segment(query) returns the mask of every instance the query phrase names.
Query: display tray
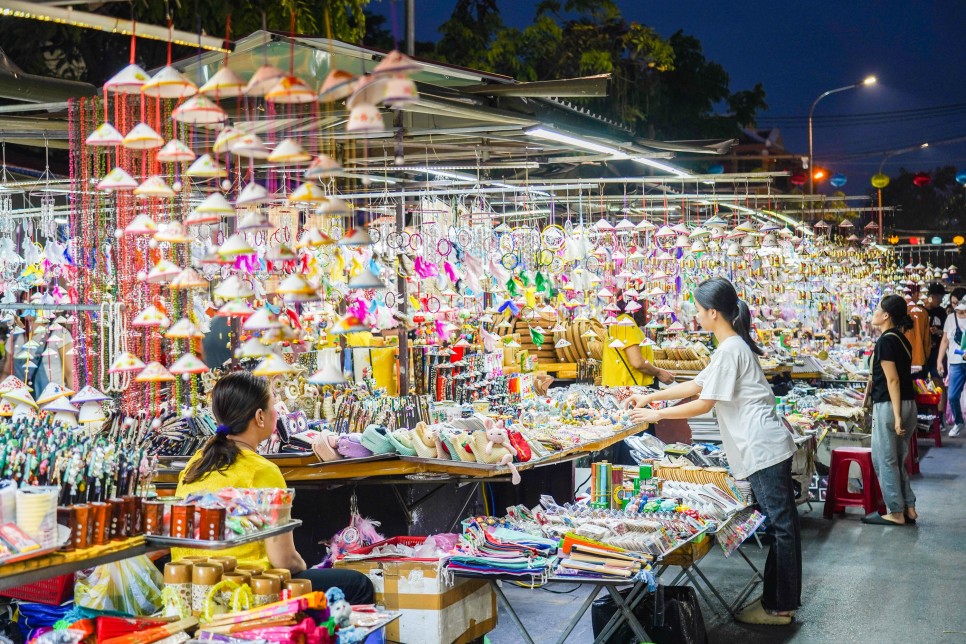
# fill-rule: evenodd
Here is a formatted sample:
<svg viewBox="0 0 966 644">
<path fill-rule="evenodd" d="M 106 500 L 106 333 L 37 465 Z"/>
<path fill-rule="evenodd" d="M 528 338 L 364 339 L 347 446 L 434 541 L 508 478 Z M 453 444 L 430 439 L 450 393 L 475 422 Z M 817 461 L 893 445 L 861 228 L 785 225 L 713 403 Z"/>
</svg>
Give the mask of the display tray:
<svg viewBox="0 0 966 644">
<path fill-rule="evenodd" d="M 146 538 L 149 545 L 170 548 L 174 547 L 207 550 L 221 550 L 264 540 L 276 536 L 290 532 L 302 525 L 302 520 L 293 520 L 286 524 L 233 539 L 214 541 L 187 539 L 157 535 L 147 535 Z"/>
<path fill-rule="evenodd" d="M 388 460 L 400 458 L 398 454 L 395 453 L 391 454 L 381 454 L 360 458 L 344 459 L 340 459 L 333 461 L 319 461 L 306 465 L 311 468 L 320 468 L 328 466 L 334 466 L 357 463 L 364 463 Z"/>
<path fill-rule="evenodd" d="M 388 617 L 382 619 L 377 623 L 371 626 L 365 628 L 364 634 L 360 640 L 363 641 L 372 634 L 377 632 L 384 628 L 394 621 L 398 620 L 402 615 L 401 611 L 384 611 L 380 610 L 379 613 L 389 613 Z"/>
<path fill-rule="evenodd" d="M 58 525 L 58 545 L 56 545 L 27 552 L 15 554 L 0 558 L 0 566 L 24 561 L 56 552 L 66 545 L 70 539 L 70 529 L 65 526 Z"/>
</svg>

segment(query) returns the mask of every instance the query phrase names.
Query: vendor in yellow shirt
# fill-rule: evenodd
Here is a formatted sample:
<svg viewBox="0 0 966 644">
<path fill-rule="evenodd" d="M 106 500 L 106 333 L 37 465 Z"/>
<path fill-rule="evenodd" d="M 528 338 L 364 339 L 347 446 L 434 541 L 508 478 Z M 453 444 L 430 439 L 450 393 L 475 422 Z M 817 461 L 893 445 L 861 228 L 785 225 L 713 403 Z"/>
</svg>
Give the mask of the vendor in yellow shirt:
<svg viewBox="0 0 966 644">
<path fill-rule="evenodd" d="M 642 308 L 633 316 L 623 312 L 618 318 L 618 322 L 607 327 L 608 334 L 604 342 L 601 367 L 601 381 L 603 386 L 615 387 L 630 386 L 651 386 L 655 378 L 666 385 L 674 382 L 674 376 L 670 371 L 656 367 L 653 363 L 653 348 L 649 345 L 639 345 L 646 338 L 642 327 L 645 322 Z M 609 346 L 617 339 L 625 346 L 621 347 Z"/>
<path fill-rule="evenodd" d="M 257 377 L 246 371 L 239 371 L 223 376 L 211 390 L 211 410 L 218 424 L 217 433 L 192 457 L 179 477 L 177 494 L 180 498 L 195 493 L 217 492 L 227 487 L 244 488 L 286 488 L 286 483 L 277 465 L 257 454 L 256 447 L 271 436 L 277 421 L 274 395 L 267 379 Z M 330 569 L 308 570 L 305 562 L 295 547 L 293 532 L 221 551 L 172 548 L 173 562 L 190 555 L 235 557 L 241 563 L 290 570 L 294 578 L 310 579 L 315 591 L 324 591 L 332 587 L 340 587 L 351 604 L 368 604 L 373 602 L 373 587 L 367 576 L 354 571 Z"/>
</svg>

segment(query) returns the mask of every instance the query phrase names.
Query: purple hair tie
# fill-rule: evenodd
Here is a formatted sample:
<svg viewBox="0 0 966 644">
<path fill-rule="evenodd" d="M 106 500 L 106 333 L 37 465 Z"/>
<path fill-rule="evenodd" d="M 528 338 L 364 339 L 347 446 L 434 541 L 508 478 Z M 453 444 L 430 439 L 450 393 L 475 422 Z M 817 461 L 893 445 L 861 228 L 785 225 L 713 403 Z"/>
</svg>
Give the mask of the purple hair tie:
<svg viewBox="0 0 966 644">
<path fill-rule="evenodd" d="M 226 437 L 232 432 L 229 426 L 223 424 L 219 424 L 216 429 L 216 435 L 220 437 Z"/>
</svg>

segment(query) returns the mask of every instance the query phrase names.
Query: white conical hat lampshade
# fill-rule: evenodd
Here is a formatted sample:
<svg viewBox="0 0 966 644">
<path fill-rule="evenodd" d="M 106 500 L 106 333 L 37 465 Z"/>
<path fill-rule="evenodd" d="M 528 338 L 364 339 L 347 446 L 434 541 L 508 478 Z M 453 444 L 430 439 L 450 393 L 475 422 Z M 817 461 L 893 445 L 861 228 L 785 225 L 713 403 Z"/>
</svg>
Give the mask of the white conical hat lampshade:
<svg viewBox="0 0 966 644">
<path fill-rule="evenodd" d="M 311 162 L 304 175 L 304 178 L 310 180 L 317 179 L 341 172 L 343 168 L 340 164 L 327 155 L 322 154 L 317 157 Z"/>
<path fill-rule="evenodd" d="M 136 216 L 124 229 L 124 235 L 153 235 L 157 230 L 157 224 L 148 214 L 141 214 Z"/>
<path fill-rule="evenodd" d="M 172 139 L 165 144 L 158 152 L 156 158 L 160 162 L 164 163 L 175 162 L 183 162 L 192 161 L 196 158 L 196 154 L 187 146 L 178 139 Z"/>
<path fill-rule="evenodd" d="M 265 145 L 263 141 L 255 134 L 249 133 L 235 139 L 229 146 L 232 153 L 238 156 L 255 159 L 267 159 L 270 153 L 269 149 Z"/>
<path fill-rule="evenodd" d="M 265 187 L 255 182 L 251 182 L 245 186 L 239 194 L 235 202 L 236 206 L 250 206 L 265 202 L 270 198 L 268 191 Z"/>
<path fill-rule="evenodd" d="M 175 376 L 166 368 L 158 362 L 155 361 L 150 363 L 133 379 L 137 382 L 169 382 L 175 380 Z"/>
<path fill-rule="evenodd" d="M 114 167 L 97 185 L 97 189 L 100 190 L 126 191 L 133 190 L 139 186 L 138 182 L 129 174 L 123 169 L 119 167 Z"/>
<path fill-rule="evenodd" d="M 246 320 L 243 325 L 243 329 L 249 331 L 265 331 L 276 328 L 282 325 L 276 318 L 274 314 L 270 312 L 267 308 L 262 307 Z"/>
<path fill-rule="evenodd" d="M 55 400 L 69 395 L 74 393 L 55 382 L 49 382 L 37 400 L 37 404 L 41 405 L 45 405 Z"/>
<path fill-rule="evenodd" d="M 227 170 L 223 167 L 208 154 L 204 154 L 199 157 L 190 165 L 185 174 L 188 176 L 200 178 L 222 178 L 228 176 Z"/>
<path fill-rule="evenodd" d="M 231 147 L 237 139 L 241 138 L 246 133 L 237 128 L 227 125 L 219 131 L 212 146 L 212 152 L 216 154 L 222 154 L 230 151 Z"/>
<path fill-rule="evenodd" d="M 109 370 L 110 373 L 125 373 L 140 372 L 146 366 L 144 362 L 134 355 L 126 351 L 118 354 L 114 360 Z"/>
<path fill-rule="evenodd" d="M 110 400 L 110 398 L 92 386 L 85 386 L 71 398 L 71 402 L 76 405 L 91 402 L 98 402 Z"/>
<path fill-rule="evenodd" d="M 122 143 L 124 137 L 120 133 L 111 123 L 105 122 L 98 127 L 95 131 L 90 134 L 85 141 L 86 145 L 95 147 L 100 146 L 116 146 Z"/>
<path fill-rule="evenodd" d="M 170 283 L 170 288 L 177 290 L 182 289 L 203 289 L 208 287 L 208 280 L 203 277 L 196 271 L 193 268 L 189 267 L 182 270 Z"/>
<path fill-rule="evenodd" d="M 160 176 L 156 175 L 150 177 L 143 182 L 133 191 L 134 195 L 143 198 L 158 198 L 169 199 L 175 197 L 176 193 Z"/>
<path fill-rule="evenodd" d="M 219 106 L 203 95 L 195 95 L 187 100 L 172 111 L 171 118 L 177 122 L 188 124 L 211 124 L 224 122 L 227 118 L 226 112 Z"/>
<path fill-rule="evenodd" d="M 249 96 L 262 97 L 270 90 L 274 88 L 286 74 L 280 69 L 271 65 L 266 64 L 258 68 L 244 88 L 244 93 Z"/>
<path fill-rule="evenodd" d="M 79 414 L 77 421 L 84 425 L 98 423 L 103 423 L 107 418 L 100 404 L 96 402 L 87 402 L 82 405 Z"/>
<path fill-rule="evenodd" d="M 170 328 L 165 334 L 165 337 L 171 339 L 191 339 L 204 337 L 204 333 L 193 323 L 187 318 L 181 318 L 174 324 Z"/>
<path fill-rule="evenodd" d="M 306 152 L 298 142 L 290 138 L 286 138 L 278 144 L 268 157 L 268 161 L 272 163 L 287 164 L 304 163 L 312 160 L 312 156 Z"/>
<path fill-rule="evenodd" d="M 141 87 L 141 92 L 146 96 L 169 99 L 178 99 L 193 96 L 198 90 L 196 85 L 189 80 L 176 69 L 170 66 L 165 66 Z"/>
<path fill-rule="evenodd" d="M 238 350 L 238 357 L 243 358 L 262 358 L 273 353 L 270 348 L 261 342 L 258 338 L 252 337 L 241 345 Z"/>
<path fill-rule="evenodd" d="M 138 94 L 145 83 L 150 80 L 149 75 L 139 66 L 135 64 L 129 64 L 114 76 L 106 82 L 104 86 L 108 91 L 125 94 Z"/>
<path fill-rule="evenodd" d="M 190 353 L 186 353 L 179 358 L 170 368 L 170 372 L 175 375 L 192 374 L 198 374 L 208 372 L 209 370 L 208 366 L 196 356 Z"/>
<path fill-rule="evenodd" d="M 162 258 L 152 268 L 147 275 L 145 281 L 152 284 L 160 284 L 167 283 L 181 273 L 181 268 L 169 260 Z"/>
<path fill-rule="evenodd" d="M 222 98 L 227 98 L 240 96 L 244 91 L 246 83 L 232 70 L 225 65 L 217 71 L 211 78 L 198 89 L 199 93 L 215 99 Z"/>
<path fill-rule="evenodd" d="M 265 100 L 271 102 L 286 104 L 297 104 L 313 102 L 317 100 L 316 96 L 316 92 L 303 81 L 295 76 L 287 75 L 279 79 L 275 86 L 265 94 Z"/>
</svg>

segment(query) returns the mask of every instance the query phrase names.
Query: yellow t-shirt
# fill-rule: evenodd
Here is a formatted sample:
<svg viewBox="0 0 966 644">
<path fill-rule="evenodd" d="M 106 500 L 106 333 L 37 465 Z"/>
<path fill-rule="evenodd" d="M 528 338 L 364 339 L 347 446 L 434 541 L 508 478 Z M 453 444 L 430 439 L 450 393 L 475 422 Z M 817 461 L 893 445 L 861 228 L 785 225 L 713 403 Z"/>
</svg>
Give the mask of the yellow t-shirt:
<svg viewBox="0 0 966 644">
<path fill-rule="evenodd" d="M 637 345 L 644 340 L 645 336 L 643 331 L 637 326 L 632 317 L 623 313 L 617 320 L 631 320 L 631 325 L 623 325 L 613 324 L 607 328 L 608 334 L 605 340 L 602 354 L 601 375 L 602 386 L 614 387 L 640 385 L 651 385 L 654 380 L 652 376 L 640 372 L 631 365 L 627 357 L 625 349 L 620 349 L 608 346 L 616 339 L 621 341 L 626 346 Z M 649 362 L 653 361 L 653 349 L 651 345 L 640 346 L 642 358 Z"/>
<path fill-rule="evenodd" d="M 184 474 L 193 463 L 201 457 L 201 449 L 190 459 L 185 469 L 180 475 L 176 493 L 180 498 L 194 493 L 217 492 L 227 487 L 244 488 L 283 488 L 288 487 L 277 465 L 248 449 L 241 449 L 240 454 L 232 466 L 222 472 L 211 472 L 200 480 L 190 483 L 183 483 Z M 259 564 L 271 569 L 264 541 L 256 542 L 222 550 L 204 550 L 181 548 L 171 548 L 172 561 L 176 561 L 186 556 L 228 556 L 235 557 L 239 564 Z"/>
</svg>

